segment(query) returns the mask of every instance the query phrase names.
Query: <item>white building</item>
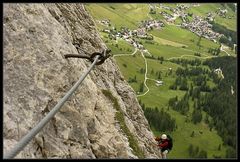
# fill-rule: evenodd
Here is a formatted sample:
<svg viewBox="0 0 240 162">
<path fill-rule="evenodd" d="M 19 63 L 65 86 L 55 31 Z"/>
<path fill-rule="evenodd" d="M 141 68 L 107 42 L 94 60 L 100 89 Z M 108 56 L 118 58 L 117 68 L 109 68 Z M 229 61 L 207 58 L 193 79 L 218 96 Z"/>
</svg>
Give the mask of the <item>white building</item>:
<svg viewBox="0 0 240 162">
<path fill-rule="evenodd" d="M 231 90 L 232 96 L 234 93 L 234 91 L 232 86 L 231 85 Z"/>
<path fill-rule="evenodd" d="M 214 70 L 215 73 L 221 73 L 222 72 L 220 68 L 219 66 L 219 68 Z"/>
<path fill-rule="evenodd" d="M 163 81 L 156 81 L 156 86 L 159 86 L 163 85 Z"/>
<path fill-rule="evenodd" d="M 220 75 L 220 78 L 221 76 L 223 80 L 224 78 L 224 76 L 221 69 L 219 68 L 217 69 L 215 69 L 214 72 L 219 75 Z"/>
</svg>

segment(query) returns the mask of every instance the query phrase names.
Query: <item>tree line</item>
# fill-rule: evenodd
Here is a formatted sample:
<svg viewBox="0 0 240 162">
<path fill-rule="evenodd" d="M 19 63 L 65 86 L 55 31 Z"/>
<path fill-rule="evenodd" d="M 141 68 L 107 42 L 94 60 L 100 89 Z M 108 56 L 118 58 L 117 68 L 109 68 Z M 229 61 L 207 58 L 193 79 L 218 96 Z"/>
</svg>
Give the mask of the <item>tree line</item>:
<svg viewBox="0 0 240 162">
<path fill-rule="evenodd" d="M 201 91 L 205 92 L 209 92 L 212 91 L 212 90 L 208 84 L 207 86 L 207 82 L 209 79 L 208 75 L 210 74 L 212 75 L 216 74 L 205 68 L 199 67 L 192 67 L 190 68 L 186 67 L 184 68 L 178 67 L 175 73 L 176 73 L 177 77 L 175 81 L 172 85 L 169 86 L 169 89 L 176 90 L 177 90 L 179 86 L 179 90 L 182 90 L 187 91 L 189 88 L 187 81 L 187 77 L 191 79 L 193 82 L 195 86 L 199 86 Z M 192 88 L 190 94 L 192 93 L 193 87 Z"/>
<path fill-rule="evenodd" d="M 140 101 L 142 100 L 139 100 L 139 104 L 140 104 L 144 112 L 144 114 L 149 123 L 150 127 L 158 131 L 172 131 L 176 129 L 176 120 L 170 116 L 170 114 L 164 111 L 163 108 L 160 111 L 158 107 L 153 108 L 149 107 L 145 107 L 145 104 Z"/>
<path fill-rule="evenodd" d="M 221 50 L 220 51 L 221 46 L 217 47 L 219 48 L 208 48 L 208 53 L 213 54 L 211 55 L 218 56 L 220 54 Z"/>
<path fill-rule="evenodd" d="M 188 64 L 192 66 L 197 66 L 201 65 L 201 60 L 197 58 L 195 59 L 187 60 L 189 59 L 181 59 L 183 58 L 179 59 L 180 58 L 176 59 L 172 59 L 169 61 L 183 66 L 184 67 L 186 67 Z"/>
<path fill-rule="evenodd" d="M 205 61 L 203 64 L 205 64 L 212 68 L 221 67 L 225 77 L 221 80 L 216 80 L 217 85 L 216 90 L 210 93 L 205 95 L 204 100 L 202 103 L 203 110 L 205 111 L 212 117 L 214 126 L 218 132 L 219 136 L 223 137 L 224 144 L 231 146 L 227 151 L 226 154 L 227 157 L 236 157 L 236 141 L 237 117 L 236 115 L 237 111 L 237 107 L 236 102 L 237 104 L 236 78 L 236 67 L 237 63 L 236 58 L 227 56 L 225 57 L 213 58 Z M 235 91 L 233 95 L 230 90 L 232 85 L 234 89 Z"/>
<path fill-rule="evenodd" d="M 160 62 L 160 64 L 162 64 L 164 60 L 164 57 L 162 56 L 154 57 L 156 56 L 152 55 L 150 56 L 145 56 L 146 58 L 155 60 L 159 60 Z"/>
<path fill-rule="evenodd" d="M 185 93 L 184 97 L 182 99 L 178 100 L 178 96 L 174 97 L 175 98 L 170 98 L 168 103 L 168 107 L 170 107 L 174 110 L 179 112 L 184 115 L 186 115 L 189 110 L 189 103 L 188 101 L 189 97 L 188 93 Z"/>
</svg>

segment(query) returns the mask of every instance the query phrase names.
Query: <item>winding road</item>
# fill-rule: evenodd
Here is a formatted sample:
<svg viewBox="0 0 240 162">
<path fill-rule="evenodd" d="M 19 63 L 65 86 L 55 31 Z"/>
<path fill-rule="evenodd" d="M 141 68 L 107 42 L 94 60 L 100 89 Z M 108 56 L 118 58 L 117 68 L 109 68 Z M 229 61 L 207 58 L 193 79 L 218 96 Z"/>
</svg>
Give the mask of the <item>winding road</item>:
<svg viewBox="0 0 240 162">
<path fill-rule="evenodd" d="M 119 54 L 113 55 L 113 59 L 114 57 L 125 56 L 130 56 L 134 55 L 137 51 L 139 49 L 135 48 L 135 51 L 131 54 Z"/>
<path fill-rule="evenodd" d="M 136 96 L 138 97 L 145 96 L 150 90 L 146 83 L 147 81 L 148 80 L 159 81 L 151 78 L 148 78 L 147 75 L 148 71 L 147 68 L 148 70 L 148 65 L 147 60 L 144 55 L 142 51 L 139 52 L 141 52 L 141 56 L 143 57 L 145 65 L 145 70 L 146 68 L 144 76 L 144 86 L 146 87 L 147 91 L 142 94 Z M 177 58 L 188 57 L 195 57 L 199 58 L 204 59 L 215 57 L 219 57 L 217 56 L 208 56 L 204 54 L 207 57 L 202 57 L 191 55 L 184 55 L 177 57 L 172 57 L 167 59 L 165 59 L 169 61 L 169 60 Z M 129 56 L 131 56 L 135 54 L 136 54 L 136 52 L 140 49 L 135 48 L 135 51 L 131 54 L 117 54 L 112 56 L 114 57 Z M 147 52 L 150 55 L 151 57 L 151 53 Z M 166 66 L 164 66 L 167 68 L 170 68 Z"/>
<path fill-rule="evenodd" d="M 188 57 L 196 57 L 202 59 L 210 58 L 215 57 L 219 57 L 217 56 L 210 56 L 202 57 L 191 55 L 182 55 L 178 57 L 172 57 L 165 60 L 169 60 L 177 58 Z"/>
<path fill-rule="evenodd" d="M 146 95 L 149 91 L 149 89 L 146 83 L 147 79 L 150 79 L 148 78 L 147 77 L 147 70 L 148 66 L 147 61 L 142 51 L 141 54 L 144 60 L 145 64 L 145 70 L 146 68 L 145 73 L 144 84 L 147 89 L 147 90 L 144 94 L 138 95 L 136 96 L 138 97 Z M 150 53 L 149 52 L 149 54 L 150 54 Z"/>
</svg>

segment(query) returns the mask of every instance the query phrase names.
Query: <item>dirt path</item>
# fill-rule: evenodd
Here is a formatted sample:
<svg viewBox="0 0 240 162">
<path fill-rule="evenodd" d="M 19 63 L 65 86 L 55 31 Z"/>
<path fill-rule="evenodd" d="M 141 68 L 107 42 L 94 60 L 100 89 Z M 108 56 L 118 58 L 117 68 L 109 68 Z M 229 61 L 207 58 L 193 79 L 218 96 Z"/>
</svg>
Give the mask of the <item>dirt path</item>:
<svg viewBox="0 0 240 162">
<path fill-rule="evenodd" d="M 147 61 L 142 51 L 141 54 L 144 60 L 145 64 L 145 70 L 146 68 L 145 73 L 145 74 L 144 78 L 145 76 L 144 80 L 144 84 L 147 89 L 147 90 L 144 94 L 138 95 L 136 96 L 138 97 L 146 95 L 149 91 L 149 89 L 146 83 L 147 79 L 148 79 L 147 76 L 147 70 L 148 66 Z M 149 54 L 151 55 L 150 52 Z"/>
<path fill-rule="evenodd" d="M 114 57 L 125 56 L 130 56 L 134 55 L 137 51 L 139 49 L 135 48 L 135 51 L 131 54 L 121 54 L 113 55 L 113 59 Z"/>
<path fill-rule="evenodd" d="M 188 57 L 196 57 L 202 59 L 210 58 L 215 57 L 219 57 L 217 56 L 210 56 L 202 57 L 191 55 L 182 55 L 178 57 L 172 57 L 165 60 L 169 60 L 177 58 Z"/>
<path fill-rule="evenodd" d="M 146 82 L 148 81 L 146 80 L 151 78 L 147 78 L 147 74 L 148 70 L 147 71 L 148 65 L 147 60 L 144 55 L 142 51 L 141 52 L 141 56 L 143 57 L 145 65 L 145 70 L 146 68 L 144 76 L 144 85 L 147 89 L 147 90 L 144 94 L 138 95 L 136 96 L 138 97 L 146 95 L 149 91 L 149 89 Z M 121 54 L 113 55 L 113 59 L 114 57 L 125 56 L 131 56 L 135 54 L 138 50 L 136 47 L 135 50 L 132 54 Z M 147 53 L 148 55 L 152 56 L 148 51 Z"/>
</svg>

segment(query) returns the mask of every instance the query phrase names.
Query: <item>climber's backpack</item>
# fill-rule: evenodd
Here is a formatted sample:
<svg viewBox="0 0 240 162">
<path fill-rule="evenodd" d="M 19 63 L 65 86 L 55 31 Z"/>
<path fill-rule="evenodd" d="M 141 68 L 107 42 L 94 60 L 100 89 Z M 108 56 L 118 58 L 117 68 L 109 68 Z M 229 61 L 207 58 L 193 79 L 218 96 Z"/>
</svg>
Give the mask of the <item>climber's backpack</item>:
<svg viewBox="0 0 240 162">
<path fill-rule="evenodd" d="M 171 136 L 169 135 L 167 135 L 168 143 L 168 149 L 171 150 L 172 150 L 173 145 L 173 141 Z"/>
</svg>

